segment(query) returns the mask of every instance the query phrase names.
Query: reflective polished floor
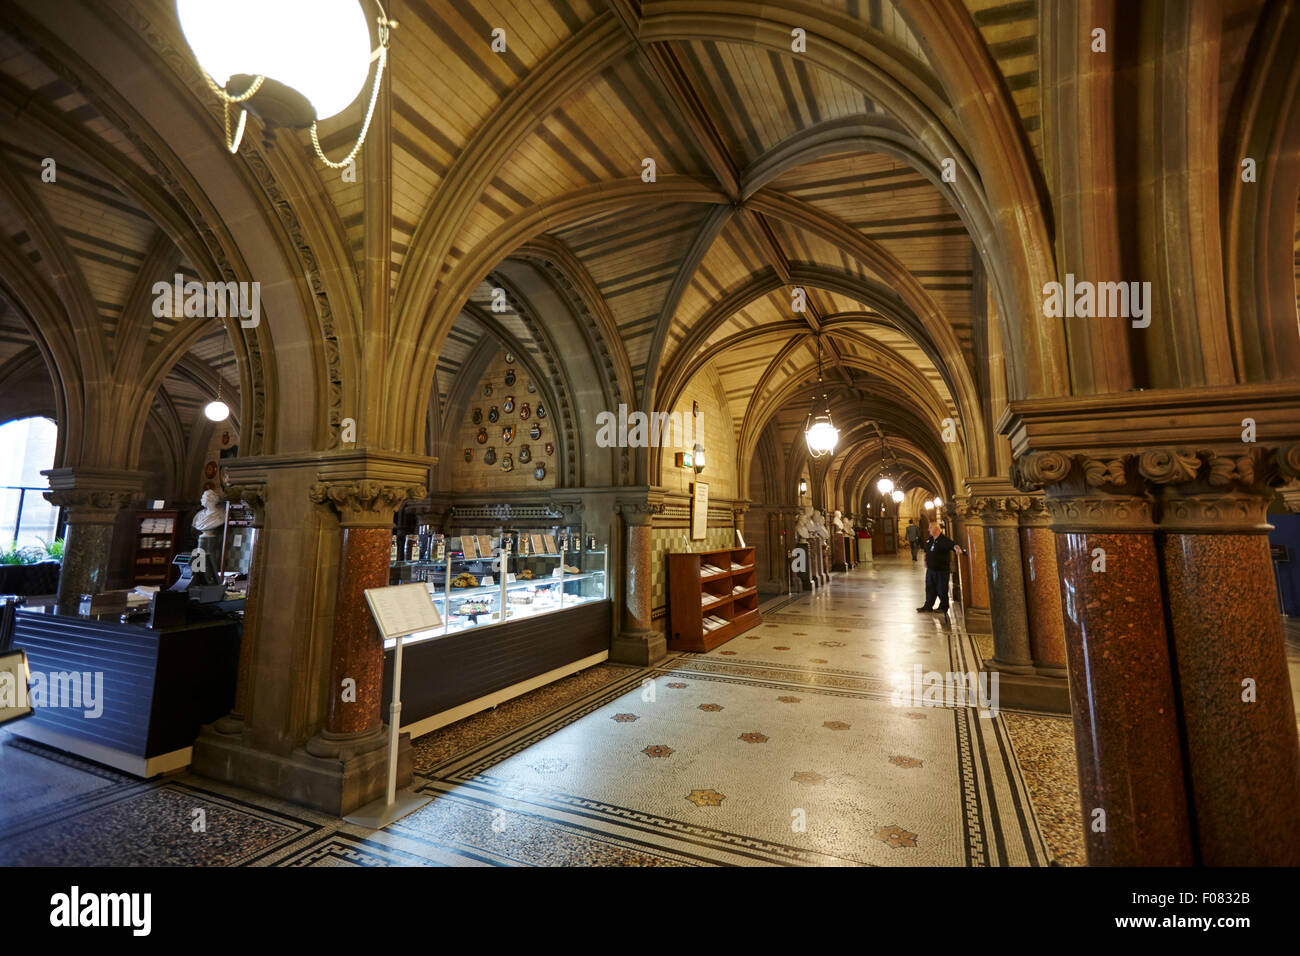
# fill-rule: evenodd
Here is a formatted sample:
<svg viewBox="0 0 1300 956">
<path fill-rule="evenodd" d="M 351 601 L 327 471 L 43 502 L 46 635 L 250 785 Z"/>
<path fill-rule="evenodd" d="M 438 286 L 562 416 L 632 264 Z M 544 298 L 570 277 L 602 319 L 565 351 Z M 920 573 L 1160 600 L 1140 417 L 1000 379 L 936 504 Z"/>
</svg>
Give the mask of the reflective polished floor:
<svg viewBox="0 0 1300 956">
<path fill-rule="evenodd" d="M 917 674 L 977 672 L 979 651 L 956 619 L 914 612 L 923 590 L 921 566 L 902 556 L 846 573 L 813 594 L 772 599 L 763 606 L 763 624 L 706 654 L 675 654 L 651 669 L 603 664 L 416 740 L 417 789 L 434 800 L 381 833 L 184 773 L 145 783 L 8 736 L 0 738 L 0 864 L 355 865 L 779 865 L 960 866 L 1080 864 L 1082 857 L 1070 724 L 1065 718 L 1014 714 L 978 705 L 952 706 L 912 696 Z"/>
</svg>

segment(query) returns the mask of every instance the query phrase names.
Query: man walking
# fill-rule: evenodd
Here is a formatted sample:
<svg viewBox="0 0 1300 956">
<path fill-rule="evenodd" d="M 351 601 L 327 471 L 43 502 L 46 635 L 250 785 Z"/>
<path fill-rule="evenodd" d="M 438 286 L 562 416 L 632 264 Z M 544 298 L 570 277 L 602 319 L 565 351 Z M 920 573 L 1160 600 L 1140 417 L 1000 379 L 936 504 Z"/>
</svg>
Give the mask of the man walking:
<svg viewBox="0 0 1300 956">
<path fill-rule="evenodd" d="M 916 609 L 918 613 L 933 612 L 946 614 L 949 609 L 949 581 L 951 554 L 954 550 L 959 554 L 963 553 L 962 548 L 941 532 L 938 521 L 932 521 L 929 526 L 929 537 L 923 545 L 926 553 L 926 588 L 925 605 Z M 937 597 L 940 607 L 932 607 Z"/>
<path fill-rule="evenodd" d="M 909 523 L 905 531 L 905 539 L 910 547 L 913 561 L 917 561 L 917 556 L 921 541 L 920 529 L 916 525 L 914 519 L 909 519 Z"/>
</svg>

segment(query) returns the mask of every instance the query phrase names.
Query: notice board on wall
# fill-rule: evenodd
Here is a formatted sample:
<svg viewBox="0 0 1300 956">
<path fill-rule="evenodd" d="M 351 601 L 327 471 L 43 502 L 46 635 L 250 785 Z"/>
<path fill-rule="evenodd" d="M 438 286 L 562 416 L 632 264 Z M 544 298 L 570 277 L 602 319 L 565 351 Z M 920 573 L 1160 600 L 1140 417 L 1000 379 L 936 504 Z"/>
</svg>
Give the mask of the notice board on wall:
<svg viewBox="0 0 1300 956">
<path fill-rule="evenodd" d="M 708 487 L 706 483 L 696 481 L 693 485 L 693 495 L 691 515 L 691 532 L 690 536 L 692 540 L 705 540 L 707 527 Z"/>
</svg>

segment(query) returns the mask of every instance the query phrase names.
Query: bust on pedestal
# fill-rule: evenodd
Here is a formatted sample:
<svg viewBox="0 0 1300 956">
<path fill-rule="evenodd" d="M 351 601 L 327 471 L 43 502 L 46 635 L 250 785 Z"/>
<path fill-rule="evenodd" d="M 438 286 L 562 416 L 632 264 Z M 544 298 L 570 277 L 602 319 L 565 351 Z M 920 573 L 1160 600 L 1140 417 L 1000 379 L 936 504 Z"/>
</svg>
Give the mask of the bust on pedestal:
<svg viewBox="0 0 1300 956">
<path fill-rule="evenodd" d="M 226 515 L 224 503 L 220 495 L 212 490 L 206 490 L 201 497 L 202 510 L 193 518 L 193 526 L 199 533 L 198 547 L 203 551 L 206 557 L 208 569 L 214 578 L 218 573 L 220 566 L 219 544 L 217 540 L 218 530 L 225 526 Z"/>
</svg>

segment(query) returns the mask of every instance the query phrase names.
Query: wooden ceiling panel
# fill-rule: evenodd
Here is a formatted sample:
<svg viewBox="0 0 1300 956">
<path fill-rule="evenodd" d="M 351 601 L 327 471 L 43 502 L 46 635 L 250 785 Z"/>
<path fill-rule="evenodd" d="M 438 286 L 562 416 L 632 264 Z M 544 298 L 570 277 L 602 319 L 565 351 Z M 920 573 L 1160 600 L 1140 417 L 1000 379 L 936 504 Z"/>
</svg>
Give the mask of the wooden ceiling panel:
<svg viewBox="0 0 1300 956">
<path fill-rule="evenodd" d="M 1039 1 L 1034 0 L 965 0 L 965 5 L 970 12 L 1012 95 L 1023 129 L 1040 166 L 1043 162 L 1041 122 L 1041 103 L 1038 31 L 1039 27 Z"/>
<path fill-rule="evenodd" d="M 669 288 L 707 212 L 707 207 L 672 204 L 634 216 L 624 213 L 603 217 L 580 226 L 557 231 L 556 235 L 580 260 L 598 286 L 617 324 L 635 376 L 639 379 L 644 371 L 650 345 Z"/>
<path fill-rule="evenodd" d="M 923 50 L 895 5 L 889 0 L 815 0 L 818 4 L 827 8 L 837 14 L 846 15 L 872 29 L 882 33 L 924 62 L 926 58 Z"/>
<path fill-rule="evenodd" d="M 860 90 L 830 73 L 812 67 L 796 55 L 787 56 L 748 45 L 691 41 L 669 44 L 698 95 L 713 124 L 718 129 L 733 160 L 742 168 L 808 126 L 825 121 L 877 112 L 877 107 Z"/>
</svg>

